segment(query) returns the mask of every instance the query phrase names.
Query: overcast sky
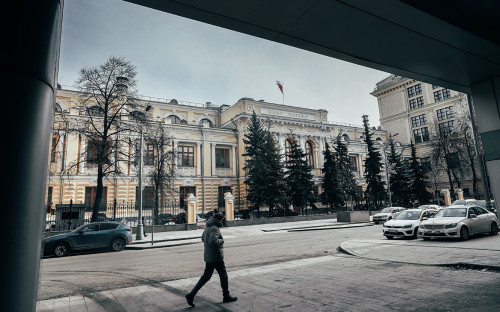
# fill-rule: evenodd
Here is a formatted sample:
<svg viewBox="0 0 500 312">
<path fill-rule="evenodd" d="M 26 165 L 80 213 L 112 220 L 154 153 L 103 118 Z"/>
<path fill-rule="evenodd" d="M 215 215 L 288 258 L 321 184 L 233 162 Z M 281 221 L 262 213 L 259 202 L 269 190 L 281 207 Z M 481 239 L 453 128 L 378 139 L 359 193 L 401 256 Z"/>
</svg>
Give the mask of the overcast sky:
<svg viewBox="0 0 500 312">
<path fill-rule="evenodd" d="M 329 120 L 361 125 L 363 113 L 369 115 L 371 126 L 379 126 L 377 99 L 371 95 L 376 83 L 390 74 L 280 44 L 128 3 L 121 0 L 65 0 L 64 10 L 59 77 L 60 85 L 73 86 L 81 67 L 103 64 L 111 56 L 122 56 L 136 66 L 139 94 L 147 96 L 201 103 L 210 102 L 217 104 L 234 104 L 243 96 L 274 103 L 283 104 L 282 94 L 276 84 L 276 79 L 284 84 L 284 101 L 286 105 L 308 108 L 328 110 Z"/>
</svg>

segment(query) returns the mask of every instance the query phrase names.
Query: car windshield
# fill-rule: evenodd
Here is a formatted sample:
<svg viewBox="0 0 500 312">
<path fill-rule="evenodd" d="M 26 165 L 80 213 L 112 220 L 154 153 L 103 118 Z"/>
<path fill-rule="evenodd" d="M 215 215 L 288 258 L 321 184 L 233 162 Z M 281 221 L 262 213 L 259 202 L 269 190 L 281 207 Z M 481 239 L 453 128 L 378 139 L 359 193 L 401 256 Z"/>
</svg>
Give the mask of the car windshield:
<svg viewBox="0 0 500 312">
<path fill-rule="evenodd" d="M 467 215 L 467 208 L 446 208 L 441 210 L 436 213 L 435 218 L 458 217 L 466 217 Z"/>
<path fill-rule="evenodd" d="M 385 213 L 390 213 L 392 210 L 392 208 L 385 208 L 380 212 Z"/>
<path fill-rule="evenodd" d="M 403 211 L 397 215 L 394 219 L 397 220 L 415 220 L 419 219 L 421 212 L 419 211 Z"/>
</svg>

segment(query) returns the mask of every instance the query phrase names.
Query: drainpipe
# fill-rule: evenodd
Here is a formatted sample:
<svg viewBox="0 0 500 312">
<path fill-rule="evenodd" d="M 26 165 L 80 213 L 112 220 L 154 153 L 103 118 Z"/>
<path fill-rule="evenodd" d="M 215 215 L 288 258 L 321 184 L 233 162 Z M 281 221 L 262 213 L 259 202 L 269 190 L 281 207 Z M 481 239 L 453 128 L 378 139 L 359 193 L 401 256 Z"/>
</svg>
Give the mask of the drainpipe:
<svg viewBox="0 0 500 312">
<path fill-rule="evenodd" d="M 236 171 L 237 184 L 238 202 L 238 213 L 240 212 L 241 200 L 240 180 L 239 156 L 239 133 L 237 126 L 233 119 L 231 119 L 231 122 L 235 125 L 234 134 L 236 138 L 236 153 L 238 153 L 238 155 L 235 157 L 236 161 Z"/>
<path fill-rule="evenodd" d="M 202 214 L 204 217 L 205 203 L 205 193 L 204 174 L 204 161 L 201 157 L 201 155 L 199 155 L 197 156 L 200 157 L 201 161 L 201 172 L 202 192 Z M 201 139 L 200 154 L 202 154 L 202 153 L 204 146 L 204 137 L 203 132 L 202 125 L 200 125 L 199 128 L 201 135 Z"/>
</svg>

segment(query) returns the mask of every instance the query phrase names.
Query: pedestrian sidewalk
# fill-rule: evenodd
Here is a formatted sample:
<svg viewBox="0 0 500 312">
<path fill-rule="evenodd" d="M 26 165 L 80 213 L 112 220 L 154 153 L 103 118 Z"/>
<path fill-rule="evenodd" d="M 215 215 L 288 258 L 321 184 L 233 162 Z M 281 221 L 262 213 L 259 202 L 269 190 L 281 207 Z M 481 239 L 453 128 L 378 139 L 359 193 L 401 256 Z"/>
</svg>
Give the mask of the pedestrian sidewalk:
<svg viewBox="0 0 500 312">
<path fill-rule="evenodd" d="M 426 241 L 419 239 L 409 241 L 395 239 L 390 241 L 384 238 L 372 239 L 363 239 L 351 240 L 343 242 L 339 248 L 343 252 L 367 259 L 425 265 L 460 267 L 491 270 L 500 272 L 500 235 L 492 236 L 485 235 L 472 237 L 466 241 L 462 241 L 454 239 L 443 239 Z"/>
</svg>

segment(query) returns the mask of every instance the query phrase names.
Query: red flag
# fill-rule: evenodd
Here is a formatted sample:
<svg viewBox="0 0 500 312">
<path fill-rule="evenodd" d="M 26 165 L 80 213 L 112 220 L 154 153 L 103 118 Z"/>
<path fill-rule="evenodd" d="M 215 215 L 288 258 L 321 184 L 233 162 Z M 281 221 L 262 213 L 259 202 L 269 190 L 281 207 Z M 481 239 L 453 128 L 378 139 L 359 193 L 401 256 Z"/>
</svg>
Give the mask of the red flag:
<svg viewBox="0 0 500 312">
<path fill-rule="evenodd" d="M 281 92 L 283 93 L 283 86 L 281 82 L 280 81 L 276 81 L 277 84 Z"/>
</svg>

